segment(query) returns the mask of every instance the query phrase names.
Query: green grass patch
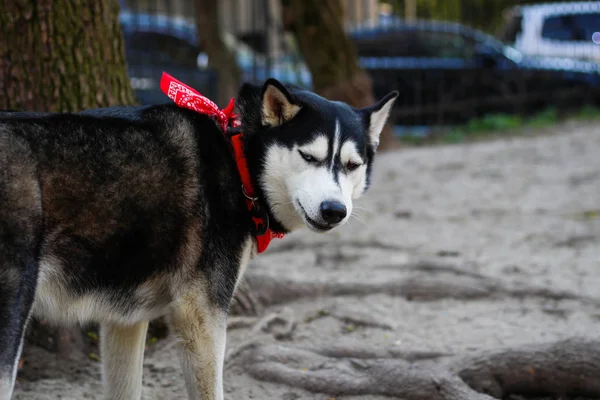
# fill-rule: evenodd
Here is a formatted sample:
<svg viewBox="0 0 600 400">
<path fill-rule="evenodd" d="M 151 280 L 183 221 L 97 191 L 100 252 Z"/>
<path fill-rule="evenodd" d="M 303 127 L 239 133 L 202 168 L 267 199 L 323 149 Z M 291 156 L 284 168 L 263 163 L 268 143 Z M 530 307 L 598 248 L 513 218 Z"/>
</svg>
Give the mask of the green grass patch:
<svg viewBox="0 0 600 400">
<path fill-rule="evenodd" d="M 452 144 L 458 144 L 471 140 L 484 139 L 490 137 L 498 138 L 499 137 L 524 133 L 525 128 L 540 129 L 554 125 L 566 119 L 585 120 L 600 119 L 600 108 L 588 105 L 581 108 L 577 111 L 562 115 L 559 110 L 553 107 L 548 108 L 528 117 L 502 113 L 490 114 L 471 119 L 467 123 L 449 128 L 443 128 L 436 130 L 434 134 L 427 136 L 400 136 L 400 142 L 410 145 L 423 145 L 443 143 Z"/>
<path fill-rule="evenodd" d="M 596 119 L 600 118 L 600 108 L 598 107 L 593 106 L 589 105 L 586 105 L 579 110 L 576 117 L 580 119 Z"/>
<path fill-rule="evenodd" d="M 558 112 L 556 108 L 549 108 L 545 110 L 538 113 L 526 121 L 526 125 L 530 127 L 537 128 L 541 128 L 557 123 L 559 120 L 559 116 Z"/>
</svg>

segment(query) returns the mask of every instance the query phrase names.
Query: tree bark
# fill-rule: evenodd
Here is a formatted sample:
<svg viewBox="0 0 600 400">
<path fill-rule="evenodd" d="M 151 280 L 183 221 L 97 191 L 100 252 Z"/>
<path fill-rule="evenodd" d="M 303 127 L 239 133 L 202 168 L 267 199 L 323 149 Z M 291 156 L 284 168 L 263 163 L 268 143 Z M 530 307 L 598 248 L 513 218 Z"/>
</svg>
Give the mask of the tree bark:
<svg viewBox="0 0 600 400">
<path fill-rule="evenodd" d="M 218 9 L 218 0 L 196 0 L 196 18 L 198 35 L 203 48 L 208 57 L 209 66 L 217 71 L 217 103 L 221 107 L 225 107 L 228 103 L 230 99 L 237 96 L 240 84 L 240 78 L 241 74 L 234 55 L 226 46 L 221 36 Z"/>
<path fill-rule="evenodd" d="M 343 101 L 355 107 L 363 107 L 373 105 L 376 100 L 373 93 L 371 77 L 359 66 L 357 53 L 352 42 L 345 34 L 343 23 L 343 7 L 340 0 L 283 0 L 284 25 L 294 36 L 312 77 L 313 91 L 331 100 Z M 390 126 L 386 126 L 380 140 L 380 149 L 390 148 L 394 143 Z"/>
<path fill-rule="evenodd" d="M 118 17 L 119 7 L 117 0 L 83 0 L 75 2 L 68 0 L 0 0 L 0 92 L 0 108 L 7 109 L 37 111 L 57 111 L 68 112 L 103 106 L 134 103 L 135 99 L 127 74 L 124 53 L 124 43 Z"/>
<path fill-rule="evenodd" d="M 408 20 L 413 20 L 417 18 L 417 0 L 405 0 L 404 3 L 404 11 L 405 19 Z"/>
<path fill-rule="evenodd" d="M 81 0 L 76 2 L 69 0 L 0 0 L 0 85 L 0 109 L 23 111 L 75 112 L 91 108 L 136 103 L 126 69 L 123 37 L 118 17 L 119 7 L 117 0 Z M 82 347 L 84 342 L 80 329 L 55 329 L 43 321 L 31 321 L 27 340 L 64 355 Z"/>
</svg>

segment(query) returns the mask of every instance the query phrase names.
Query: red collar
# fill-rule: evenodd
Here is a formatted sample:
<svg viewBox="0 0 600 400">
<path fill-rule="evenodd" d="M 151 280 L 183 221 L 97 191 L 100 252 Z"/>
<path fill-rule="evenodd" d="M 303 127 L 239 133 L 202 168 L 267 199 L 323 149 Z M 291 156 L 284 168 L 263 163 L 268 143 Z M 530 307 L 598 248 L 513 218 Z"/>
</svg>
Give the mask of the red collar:
<svg viewBox="0 0 600 400">
<path fill-rule="evenodd" d="M 231 99 L 226 109 L 220 110 L 214 102 L 203 96 L 197 91 L 163 72 L 160 84 L 161 90 L 180 107 L 187 108 L 214 118 L 226 135 L 229 127 L 240 127 L 240 122 L 234 114 L 234 99 Z M 255 233 L 258 254 L 264 252 L 273 238 L 283 238 L 283 234 L 274 232 L 270 229 L 268 215 L 264 209 L 260 207 L 252 182 L 243 148 L 243 132 L 231 136 L 231 143 L 237 167 L 242 183 L 242 190 L 245 197 L 247 206 L 255 225 Z"/>
</svg>

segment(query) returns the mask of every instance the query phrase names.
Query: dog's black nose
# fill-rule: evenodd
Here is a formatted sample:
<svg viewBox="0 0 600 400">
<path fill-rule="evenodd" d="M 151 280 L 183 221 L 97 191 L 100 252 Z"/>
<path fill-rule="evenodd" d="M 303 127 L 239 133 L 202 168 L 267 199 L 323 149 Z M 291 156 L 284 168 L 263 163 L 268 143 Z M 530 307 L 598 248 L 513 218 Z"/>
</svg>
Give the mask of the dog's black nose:
<svg viewBox="0 0 600 400">
<path fill-rule="evenodd" d="M 331 224 L 338 223 L 344 219 L 347 214 L 347 210 L 344 204 L 340 202 L 336 201 L 323 201 L 320 206 L 320 209 L 322 217 L 327 223 Z"/>
</svg>

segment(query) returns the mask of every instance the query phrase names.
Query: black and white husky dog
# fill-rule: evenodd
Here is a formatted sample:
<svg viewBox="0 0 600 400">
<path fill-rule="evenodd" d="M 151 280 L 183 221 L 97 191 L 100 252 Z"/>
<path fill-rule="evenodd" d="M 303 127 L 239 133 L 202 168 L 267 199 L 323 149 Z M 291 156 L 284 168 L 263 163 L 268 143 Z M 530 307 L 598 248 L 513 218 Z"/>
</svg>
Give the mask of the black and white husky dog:
<svg viewBox="0 0 600 400">
<path fill-rule="evenodd" d="M 141 399 L 143 355 L 148 320 L 168 314 L 181 346 L 183 368 L 190 399 L 223 400 L 222 372 L 226 340 L 226 321 L 229 304 L 245 267 L 256 252 L 256 229 L 229 139 L 211 117 L 171 104 L 150 106 L 101 109 L 71 114 L 0 112 L 0 400 L 11 399 L 27 322 L 33 314 L 59 324 L 93 321 L 101 324 L 102 374 L 106 397 L 113 400 Z M 322 233 L 344 224 L 351 215 L 354 200 L 366 191 L 381 132 L 398 93 L 394 91 L 369 108 L 355 109 L 344 103 L 327 100 L 311 92 L 268 79 L 263 86 L 243 85 L 237 99 L 243 134 L 243 148 L 255 198 L 272 232 L 285 233 L 304 227 Z"/>
</svg>

